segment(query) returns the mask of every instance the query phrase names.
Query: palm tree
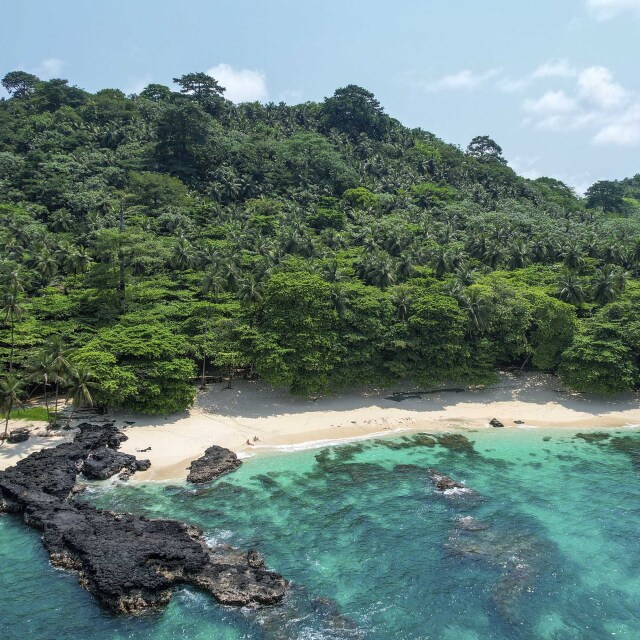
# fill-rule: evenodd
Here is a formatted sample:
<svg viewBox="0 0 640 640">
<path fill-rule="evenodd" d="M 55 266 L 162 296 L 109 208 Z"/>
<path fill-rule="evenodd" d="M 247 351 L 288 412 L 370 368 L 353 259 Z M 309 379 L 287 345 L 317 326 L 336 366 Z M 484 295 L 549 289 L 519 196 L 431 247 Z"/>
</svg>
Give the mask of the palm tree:
<svg viewBox="0 0 640 640">
<path fill-rule="evenodd" d="M 242 302 L 247 305 L 256 305 L 261 303 L 263 299 L 260 285 L 256 281 L 252 276 L 247 276 L 240 281 L 238 292 L 238 296 L 241 301 Z"/>
<path fill-rule="evenodd" d="M 481 292 L 476 289 L 470 289 L 458 297 L 458 301 L 462 309 L 466 311 L 469 320 L 470 326 L 473 330 L 481 332 L 487 328 L 489 321 L 491 308 L 488 300 Z"/>
<path fill-rule="evenodd" d="M 50 380 L 55 383 L 54 425 L 57 425 L 59 396 L 60 388 L 66 386 L 67 382 L 67 375 L 71 367 L 67 357 L 66 349 L 61 335 L 52 335 L 45 347 L 46 354 L 50 361 Z"/>
<path fill-rule="evenodd" d="M 13 408 L 22 404 L 21 398 L 23 397 L 24 391 L 23 382 L 12 373 L 8 373 L 0 382 L 0 406 L 2 410 L 6 414 L 4 436 L 0 445 L 4 444 L 7 438 L 9 422 Z"/>
<path fill-rule="evenodd" d="M 50 355 L 46 350 L 42 349 L 35 353 L 28 363 L 28 368 L 35 382 L 42 384 L 44 393 L 45 406 L 47 411 L 47 417 L 49 417 L 49 383 L 52 378 L 53 380 L 52 360 Z"/>
<path fill-rule="evenodd" d="M 563 248 L 561 256 L 566 267 L 571 270 L 576 270 L 580 268 L 584 265 L 583 251 L 579 246 L 577 242 L 572 242 Z"/>
<path fill-rule="evenodd" d="M 347 307 L 348 298 L 344 286 L 337 282 L 333 282 L 331 289 L 331 299 L 333 307 L 339 317 L 342 317 Z"/>
<path fill-rule="evenodd" d="M 5 287 L 2 300 L 2 309 L 0 312 L 3 318 L 3 323 L 10 326 L 10 353 L 8 367 L 9 372 L 13 371 L 13 367 L 15 344 L 15 323 L 20 320 L 24 312 L 23 308 L 19 305 L 21 295 L 24 291 L 18 270 L 13 270 L 7 276 L 5 282 Z"/>
<path fill-rule="evenodd" d="M 205 275 L 201 282 L 202 292 L 205 296 L 210 293 L 213 294 L 214 298 L 224 292 L 227 282 L 215 267 L 211 266 Z"/>
<path fill-rule="evenodd" d="M 98 386 L 93 373 L 88 367 L 80 365 L 79 367 L 70 369 L 68 380 L 70 388 L 69 393 L 73 409 L 68 421 L 73 419 L 74 414 L 77 410 L 86 406 L 93 406 L 93 398 L 91 392 L 92 389 L 96 389 Z"/>
<path fill-rule="evenodd" d="M 509 251 L 508 265 L 510 269 L 516 269 L 526 267 L 530 262 L 530 255 L 531 249 L 528 243 L 522 239 L 517 239 L 510 244 Z"/>
<path fill-rule="evenodd" d="M 194 263 L 194 259 L 192 246 L 185 237 L 181 236 L 174 246 L 170 260 L 170 265 L 174 268 L 180 270 L 186 270 L 192 267 Z"/>
<path fill-rule="evenodd" d="M 413 298 L 409 288 L 405 285 L 402 285 L 395 288 L 392 301 L 396 308 L 396 318 L 402 322 L 406 321 L 409 317 L 411 310 L 411 306 Z"/>
<path fill-rule="evenodd" d="M 81 246 L 77 247 L 74 247 L 70 253 L 65 257 L 65 265 L 69 273 L 76 275 L 86 272 L 92 260 L 85 247 Z"/>
<path fill-rule="evenodd" d="M 596 271 L 596 275 L 593 282 L 593 286 L 592 295 L 594 300 L 599 304 L 604 305 L 616 299 L 621 291 L 620 285 L 625 286 L 619 277 L 617 271 L 613 265 L 607 264 Z"/>
<path fill-rule="evenodd" d="M 580 307 L 584 301 L 585 297 L 584 290 L 576 274 L 572 272 L 567 272 L 559 279 L 557 290 L 557 295 L 559 299 L 570 304 Z"/>
</svg>

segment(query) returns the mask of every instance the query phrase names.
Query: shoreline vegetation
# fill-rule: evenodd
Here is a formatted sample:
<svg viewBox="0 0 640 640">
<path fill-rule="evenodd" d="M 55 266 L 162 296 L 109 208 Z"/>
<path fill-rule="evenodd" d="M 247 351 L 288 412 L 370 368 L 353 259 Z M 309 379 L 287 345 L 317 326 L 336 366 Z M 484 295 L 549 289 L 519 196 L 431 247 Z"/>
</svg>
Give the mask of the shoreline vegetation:
<svg viewBox="0 0 640 640">
<path fill-rule="evenodd" d="M 562 390 L 556 378 L 545 374 L 523 374 L 503 373 L 497 385 L 480 389 L 434 391 L 417 397 L 412 387 L 388 389 L 365 388 L 312 399 L 303 399 L 273 388 L 261 381 L 235 381 L 231 390 L 224 384 L 210 385 L 207 390 L 198 394 L 193 408 L 180 414 L 158 417 L 118 413 L 102 417 L 125 431 L 128 439 L 122 446 L 123 453 L 142 455 L 152 462 L 150 470 L 137 473 L 133 481 L 185 480 L 191 462 L 203 455 L 206 449 L 215 444 L 232 450 L 242 458 L 341 443 L 356 439 L 387 437 L 407 432 L 468 432 L 481 429 L 491 429 L 490 420 L 496 417 L 517 438 L 518 429 L 564 429 L 576 431 L 640 426 L 640 405 L 636 394 L 630 393 L 614 397 L 576 394 Z M 71 437 L 72 431 L 65 435 L 51 435 L 14 445 L 6 445 L 0 452 L 0 469 L 6 468 L 41 447 L 54 445 Z M 408 391 L 406 399 L 397 402 L 397 391 Z"/>
<path fill-rule="evenodd" d="M 422 129 L 408 128 L 388 114 L 370 90 L 354 85 L 343 86 L 322 101 L 297 104 L 232 103 L 216 79 L 200 71 L 173 78 L 173 87 L 153 83 L 131 96 L 110 87 L 91 94 L 61 78 L 43 80 L 25 71 L 10 71 L 0 80 L 9 97 L 0 101 L 0 266 L 0 411 L 8 415 L 39 394 L 57 423 L 59 402 L 68 397 L 75 413 L 88 406 L 161 417 L 187 411 L 196 397 L 196 382 L 244 377 L 309 398 L 336 388 L 388 387 L 410 378 L 425 388 L 442 384 L 477 385 L 493 382 L 502 368 L 550 372 L 575 391 L 613 394 L 640 388 L 640 281 L 640 177 L 594 183 L 583 196 L 549 176 L 531 180 L 517 175 L 495 140 L 479 134 L 463 150 Z"/>
</svg>

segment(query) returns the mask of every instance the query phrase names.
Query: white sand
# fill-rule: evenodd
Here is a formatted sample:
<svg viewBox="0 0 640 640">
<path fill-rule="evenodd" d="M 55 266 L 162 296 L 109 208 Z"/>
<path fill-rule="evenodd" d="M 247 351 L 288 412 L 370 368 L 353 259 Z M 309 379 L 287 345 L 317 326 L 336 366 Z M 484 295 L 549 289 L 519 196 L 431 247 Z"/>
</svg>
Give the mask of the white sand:
<svg viewBox="0 0 640 640">
<path fill-rule="evenodd" d="M 490 419 L 496 417 L 517 436 L 517 427 L 571 428 L 575 430 L 640 425 L 640 399 L 636 393 L 613 398 L 585 397 L 560 391 L 554 378 L 542 374 L 517 376 L 509 374 L 494 388 L 457 393 L 441 392 L 399 402 L 386 398 L 394 391 L 411 391 L 411 386 L 399 386 L 393 389 L 365 389 L 319 398 L 315 400 L 295 398 L 262 382 L 235 381 L 232 390 L 225 390 L 222 385 L 211 385 L 206 392 L 199 394 L 193 409 L 183 414 L 165 417 L 115 416 L 118 426 L 125 426 L 129 440 L 122 445 L 122 451 L 152 460 L 152 469 L 134 477 L 140 480 L 185 478 L 190 463 L 214 443 L 229 448 L 241 456 L 320 445 L 324 442 L 391 434 L 398 430 L 446 431 L 487 428 Z M 0 468 L 8 466 L 34 450 L 30 440 L 26 445 L 5 445 L 0 448 Z M 255 444 L 246 445 L 255 435 L 260 439 Z M 525 425 L 515 425 L 514 420 L 523 420 Z M 125 421 L 136 421 L 132 426 L 123 425 Z M 148 448 L 152 450 L 142 453 L 138 450 Z"/>
</svg>

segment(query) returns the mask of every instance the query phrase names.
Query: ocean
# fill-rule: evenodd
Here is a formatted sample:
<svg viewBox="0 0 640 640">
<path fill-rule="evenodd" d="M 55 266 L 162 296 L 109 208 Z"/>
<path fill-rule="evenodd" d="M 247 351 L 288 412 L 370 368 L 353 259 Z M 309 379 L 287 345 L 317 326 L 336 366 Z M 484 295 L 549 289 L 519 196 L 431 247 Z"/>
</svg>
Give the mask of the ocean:
<svg viewBox="0 0 640 640">
<path fill-rule="evenodd" d="M 209 485 L 196 487 L 181 483 L 93 483 L 81 498 L 103 508 L 187 521 L 201 526 L 211 544 L 223 543 L 260 549 L 270 566 L 291 581 L 291 590 L 282 606 L 259 609 L 223 607 L 204 594 L 189 588 L 177 589 L 169 606 L 163 611 L 135 617 L 116 616 L 101 609 L 91 595 L 80 588 L 75 575 L 51 567 L 37 531 L 26 527 L 18 516 L 0 515 L 0 639 L 5 640 L 190 640 L 355 638 L 423 640 L 597 639 L 638 640 L 640 632 L 640 434 L 634 429 L 609 430 L 607 438 L 586 441 L 563 429 L 522 429 L 479 430 L 434 446 L 431 438 L 411 435 L 291 452 L 275 452 L 247 459 L 239 470 Z M 437 492 L 429 478 L 429 467 L 464 482 L 469 491 Z"/>
</svg>

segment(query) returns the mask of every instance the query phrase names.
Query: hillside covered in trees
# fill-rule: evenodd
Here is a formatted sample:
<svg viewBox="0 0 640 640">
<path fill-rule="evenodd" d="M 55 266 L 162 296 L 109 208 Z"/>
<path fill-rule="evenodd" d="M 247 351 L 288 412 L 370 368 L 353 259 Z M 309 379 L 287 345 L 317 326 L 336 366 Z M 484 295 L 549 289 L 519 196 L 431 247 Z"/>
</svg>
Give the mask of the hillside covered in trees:
<svg viewBox="0 0 640 640">
<path fill-rule="evenodd" d="M 168 413 L 190 405 L 200 378 L 242 370 L 302 394 L 367 383 L 387 384 L 407 377 L 426 385 L 450 381 L 490 383 L 499 365 L 556 372 L 567 386 L 580 391 L 616 392 L 638 385 L 640 345 L 640 178 L 594 184 L 583 199 L 557 179 L 522 179 L 508 166 L 497 143 L 485 136 L 476 137 L 464 151 L 425 131 L 407 128 L 386 114 L 371 92 L 350 84 L 322 102 L 297 105 L 248 103 L 236 105 L 224 98 L 224 88 L 202 72 L 175 78 L 176 88 L 153 84 L 132 97 L 110 88 L 91 94 L 60 79 L 44 81 L 24 72 L 10 72 L 2 82 L 10 97 L 0 101 L 0 259 L 2 395 L 6 411 L 30 393 L 70 394 L 77 406 L 87 403 L 151 413 Z"/>
</svg>

